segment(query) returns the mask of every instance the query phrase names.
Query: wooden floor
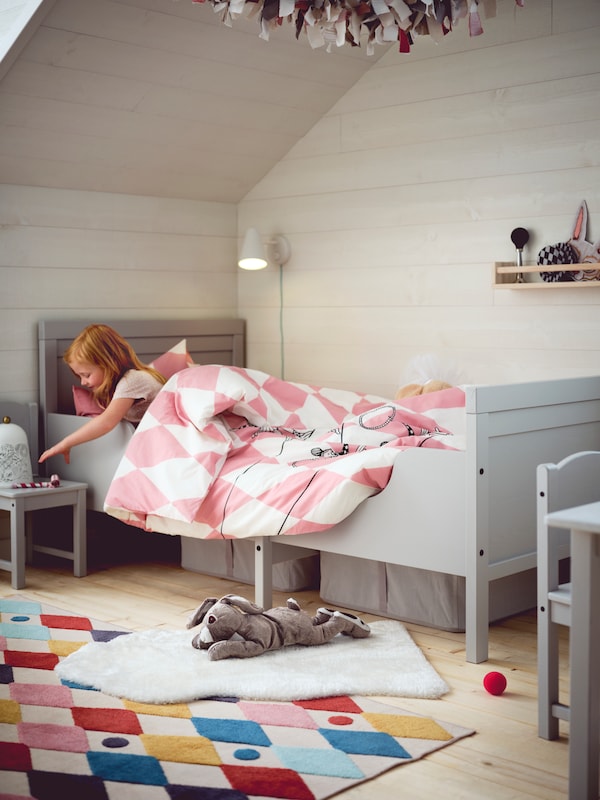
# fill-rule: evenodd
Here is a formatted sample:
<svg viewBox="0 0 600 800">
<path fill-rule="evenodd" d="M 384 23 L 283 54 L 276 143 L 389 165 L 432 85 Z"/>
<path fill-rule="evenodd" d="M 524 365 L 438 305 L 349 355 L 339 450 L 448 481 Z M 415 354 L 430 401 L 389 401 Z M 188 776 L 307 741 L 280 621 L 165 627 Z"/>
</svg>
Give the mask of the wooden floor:
<svg viewBox="0 0 600 800">
<path fill-rule="evenodd" d="M 533 611 L 491 626 L 489 662 L 477 665 L 464 662 L 464 634 L 451 634 L 410 624 L 406 626 L 430 662 L 451 687 L 451 692 L 440 700 L 384 699 L 403 708 L 477 730 L 477 734 L 410 765 L 402 766 L 344 793 L 344 799 L 411 800 L 488 800 L 518 798 L 557 800 L 567 796 L 568 726 L 561 730 L 561 738 L 551 743 L 537 737 L 536 621 Z M 138 552 L 146 552 L 146 557 L 121 556 L 119 560 L 93 557 L 89 576 L 77 579 L 72 576 L 67 562 L 47 559 L 27 567 L 27 588 L 18 593 L 10 587 L 10 574 L 0 571 L 0 597 L 7 597 L 19 594 L 133 630 L 152 628 L 184 628 L 189 614 L 205 597 L 235 592 L 253 599 L 252 587 L 189 572 L 179 568 L 176 553 L 153 553 L 139 546 L 143 539 L 135 539 Z M 502 671 L 508 679 L 508 690 L 500 697 L 489 696 L 482 687 L 483 676 L 492 669 Z M 317 591 L 293 592 L 306 610 L 314 612 L 320 603 Z M 275 593 L 274 605 L 283 604 L 289 595 Z M 567 642 L 563 640 L 561 644 L 565 661 Z M 366 620 L 377 618 L 364 614 Z"/>
</svg>

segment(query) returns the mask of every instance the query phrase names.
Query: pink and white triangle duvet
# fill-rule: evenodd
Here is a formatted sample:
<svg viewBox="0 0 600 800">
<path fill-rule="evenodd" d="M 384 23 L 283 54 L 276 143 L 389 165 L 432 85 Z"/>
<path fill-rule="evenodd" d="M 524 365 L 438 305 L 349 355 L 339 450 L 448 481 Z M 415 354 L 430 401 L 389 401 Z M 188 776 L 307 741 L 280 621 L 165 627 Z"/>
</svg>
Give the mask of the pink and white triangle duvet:
<svg viewBox="0 0 600 800">
<path fill-rule="evenodd" d="M 172 376 L 149 408 L 127 448 L 106 497 L 105 511 L 125 522 L 147 530 L 204 538 L 239 538 L 315 532 L 329 528 L 349 515 L 364 499 L 382 490 L 389 480 L 395 459 L 407 448 L 463 449 L 464 393 L 459 387 L 401 400 L 401 404 L 375 396 L 284 381 L 256 370 L 213 365 L 190 367 Z"/>
</svg>

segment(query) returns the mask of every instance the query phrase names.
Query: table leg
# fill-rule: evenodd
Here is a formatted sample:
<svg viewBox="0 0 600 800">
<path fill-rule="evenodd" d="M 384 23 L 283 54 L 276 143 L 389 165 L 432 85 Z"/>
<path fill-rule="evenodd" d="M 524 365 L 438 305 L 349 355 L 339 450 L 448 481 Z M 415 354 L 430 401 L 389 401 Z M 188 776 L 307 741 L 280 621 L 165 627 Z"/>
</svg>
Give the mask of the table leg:
<svg viewBox="0 0 600 800">
<path fill-rule="evenodd" d="M 77 492 L 77 502 L 73 504 L 73 569 L 75 577 L 85 577 L 87 574 L 87 539 L 86 516 L 86 490 L 82 489 Z"/>
<path fill-rule="evenodd" d="M 569 780 L 569 800 L 598 800 L 599 777 L 598 773 L 600 686 L 600 626 L 597 612 L 600 608 L 600 557 L 599 553 L 600 537 L 583 531 L 573 530 L 571 534 L 571 574 L 572 598 L 570 640 L 570 677 Z"/>
<path fill-rule="evenodd" d="M 13 589 L 21 589 L 25 588 L 25 554 L 26 550 L 25 533 L 25 515 L 24 504 L 20 498 L 15 498 L 12 504 L 12 508 L 10 516 L 11 556 L 12 567 L 11 576 L 11 584 Z"/>
</svg>

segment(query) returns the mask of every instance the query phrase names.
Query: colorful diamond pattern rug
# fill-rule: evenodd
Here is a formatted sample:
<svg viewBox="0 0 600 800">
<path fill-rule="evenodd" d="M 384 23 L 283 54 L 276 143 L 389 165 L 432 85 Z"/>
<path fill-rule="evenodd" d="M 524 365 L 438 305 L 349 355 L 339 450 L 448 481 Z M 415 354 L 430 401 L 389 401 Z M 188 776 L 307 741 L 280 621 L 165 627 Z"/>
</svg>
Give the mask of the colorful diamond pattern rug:
<svg viewBox="0 0 600 800">
<path fill-rule="evenodd" d="M 60 682 L 53 669 L 60 660 L 87 642 L 109 641 L 128 632 L 107 629 L 102 623 L 42 606 L 38 601 L 19 599 L 0 600 L 0 800 L 53 800 L 71 798 L 86 800 L 245 800 L 249 798 L 280 798 L 284 800 L 321 800 L 401 764 L 406 764 L 473 733 L 467 729 L 409 712 L 365 696 L 343 696 L 291 702 L 245 701 L 228 697 L 216 697 L 183 704 L 151 705 L 119 699 L 82 685 Z"/>
</svg>

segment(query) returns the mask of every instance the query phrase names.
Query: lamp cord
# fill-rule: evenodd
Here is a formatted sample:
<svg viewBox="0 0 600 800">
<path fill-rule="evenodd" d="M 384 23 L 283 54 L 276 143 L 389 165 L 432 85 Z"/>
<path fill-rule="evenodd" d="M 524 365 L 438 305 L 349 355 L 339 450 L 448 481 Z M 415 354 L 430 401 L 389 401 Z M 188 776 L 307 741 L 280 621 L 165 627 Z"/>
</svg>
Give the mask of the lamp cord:
<svg viewBox="0 0 600 800">
<path fill-rule="evenodd" d="M 280 365 L 281 379 L 285 380 L 284 344 L 283 312 L 283 265 L 279 264 L 279 287 L 280 301 L 279 318 L 280 340 Z"/>
</svg>

